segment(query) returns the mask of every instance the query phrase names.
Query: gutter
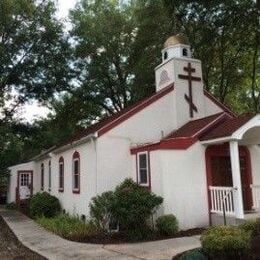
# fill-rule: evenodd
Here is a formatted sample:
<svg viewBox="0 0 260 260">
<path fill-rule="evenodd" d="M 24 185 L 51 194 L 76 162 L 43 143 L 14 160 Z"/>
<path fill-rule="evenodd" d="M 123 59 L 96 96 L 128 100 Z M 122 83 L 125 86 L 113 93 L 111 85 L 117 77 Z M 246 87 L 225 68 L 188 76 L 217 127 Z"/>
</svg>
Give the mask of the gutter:
<svg viewBox="0 0 260 260">
<path fill-rule="evenodd" d="M 218 138 L 212 139 L 201 141 L 199 142 L 204 145 L 217 144 L 231 141 L 235 141 L 239 139 L 235 138 L 231 135 L 232 136 Z"/>
</svg>

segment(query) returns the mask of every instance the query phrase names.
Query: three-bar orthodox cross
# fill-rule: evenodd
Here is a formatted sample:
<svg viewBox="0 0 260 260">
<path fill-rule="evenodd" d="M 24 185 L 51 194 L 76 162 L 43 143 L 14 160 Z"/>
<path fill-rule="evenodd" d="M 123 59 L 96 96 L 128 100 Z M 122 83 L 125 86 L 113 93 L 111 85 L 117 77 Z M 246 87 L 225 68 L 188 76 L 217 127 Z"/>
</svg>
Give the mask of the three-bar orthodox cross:
<svg viewBox="0 0 260 260">
<path fill-rule="evenodd" d="M 180 74 L 177 76 L 181 79 L 188 80 L 189 88 L 189 92 L 188 96 L 186 93 L 184 96 L 185 100 L 187 101 L 189 105 L 190 116 L 192 119 L 194 115 L 194 111 L 197 112 L 198 112 L 198 110 L 196 106 L 193 102 L 192 87 L 192 81 L 201 81 L 201 78 L 193 76 L 192 75 L 195 71 L 195 69 L 191 67 L 191 63 L 189 62 L 187 67 L 184 67 L 183 70 L 189 73 L 187 74 L 189 75 L 184 75 Z"/>
</svg>

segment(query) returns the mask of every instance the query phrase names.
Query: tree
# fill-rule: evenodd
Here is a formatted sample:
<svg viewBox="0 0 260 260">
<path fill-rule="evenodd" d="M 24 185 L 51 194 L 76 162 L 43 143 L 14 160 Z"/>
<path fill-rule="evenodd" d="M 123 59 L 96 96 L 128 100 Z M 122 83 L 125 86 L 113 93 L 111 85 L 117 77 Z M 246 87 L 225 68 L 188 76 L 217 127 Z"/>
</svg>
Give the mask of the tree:
<svg viewBox="0 0 260 260">
<path fill-rule="evenodd" d="M 244 111 L 236 105 L 240 100 L 248 96 L 249 87 L 246 83 L 249 77 L 247 71 L 250 66 L 248 62 L 250 58 L 250 49 L 251 42 L 255 42 L 254 37 L 257 34 L 259 25 L 258 23 L 259 11 L 257 4 L 253 0 L 231 1 L 206 1 L 202 0 L 194 1 L 174 1 L 164 0 L 164 4 L 173 22 L 172 32 L 177 33 L 181 32 L 187 34 L 195 53 L 193 55 L 202 60 L 204 76 L 205 88 L 212 92 L 223 102 L 234 107 L 239 112 Z"/>
<path fill-rule="evenodd" d="M 17 107 L 30 99 L 34 98 L 40 101 L 44 101 L 58 91 L 65 90 L 68 86 L 69 69 L 67 60 L 69 56 L 69 52 L 67 40 L 62 30 L 62 25 L 55 17 L 55 6 L 53 0 L 43 0 L 40 2 L 36 0 L 2 0 L 0 3 L 0 96 L 1 120 L 5 121 L 11 118 Z M 5 104 L 9 101 L 8 105 Z"/>
</svg>

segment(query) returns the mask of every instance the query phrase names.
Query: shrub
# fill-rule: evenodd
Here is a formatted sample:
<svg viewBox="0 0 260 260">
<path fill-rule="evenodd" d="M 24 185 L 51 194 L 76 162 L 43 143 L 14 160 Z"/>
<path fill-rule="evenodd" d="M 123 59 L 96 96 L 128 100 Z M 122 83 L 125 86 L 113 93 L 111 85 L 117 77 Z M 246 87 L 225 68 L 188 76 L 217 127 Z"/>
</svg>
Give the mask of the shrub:
<svg viewBox="0 0 260 260">
<path fill-rule="evenodd" d="M 140 186 L 131 179 L 126 179 L 125 181 L 116 187 L 113 200 L 112 199 L 111 212 L 112 216 L 119 221 L 120 227 L 126 230 L 126 231 L 131 230 L 141 229 L 146 226 L 146 222 L 148 218 L 152 215 L 157 208 L 163 201 L 162 197 L 157 196 L 145 188 Z"/>
<path fill-rule="evenodd" d="M 173 214 L 169 214 L 169 215 L 160 216 L 156 221 L 156 226 L 159 233 L 163 235 L 170 236 L 176 234 L 178 230 L 178 222 L 176 218 Z"/>
<path fill-rule="evenodd" d="M 239 228 L 247 232 L 250 232 L 254 233 L 256 228 L 256 221 L 254 220 L 248 220 L 239 225 Z"/>
<path fill-rule="evenodd" d="M 92 218 L 94 223 L 100 228 L 104 229 L 108 229 L 110 219 L 117 221 L 120 225 L 120 229 L 125 230 L 128 234 L 132 229 L 132 233 L 138 233 L 137 230 L 140 229 L 147 229 L 146 221 L 153 213 L 162 202 L 163 200 L 162 198 L 155 195 L 145 188 L 140 186 L 131 179 L 126 179 L 124 182 L 117 186 L 114 192 L 105 192 L 100 195 L 93 198 L 90 204 L 90 214 Z"/>
<path fill-rule="evenodd" d="M 256 235 L 260 235 L 260 218 L 257 218 L 255 222 L 255 226 L 254 233 Z"/>
<path fill-rule="evenodd" d="M 38 193 L 31 198 L 30 203 L 30 212 L 33 217 L 38 217 L 43 216 L 48 217 L 52 217 L 56 215 L 60 212 L 60 204 L 58 198 L 49 194 L 45 192 L 41 193 Z"/>
<path fill-rule="evenodd" d="M 43 216 L 36 219 L 37 222 L 45 228 L 50 231 L 64 238 L 69 239 L 75 241 L 81 241 L 85 239 L 87 237 L 97 234 L 98 230 L 92 223 L 83 221 L 81 220 L 77 217 L 72 217 L 67 214 L 62 214 L 64 215 L 59 215 L 52 218 L 47 218 Z"/>
<path fill-rule="evenodd" d="M 90 208 L 90 215 L 97 226 L 98 227 L 104 230 L 108 229 L 109 225 L 109 222 L 112 216 L 111 215 L 111 209 L 113 197 L 113 193 L 112 191 L 108 191 L 101 194 L 93 198 L 89 206 Z"/>
<path fill-rule="evenodd" d="M 219 257 L 226 256 L 238 256 L 242 255 L 249 249 L 250 245 L 250 233 L 236 227 L 230 226 L 216 226 L 210 228 L 203 233 L 201 238 L 202 246 L 203 250 L 210 256 L 214 257 L 221 256 Z"/>
<path fill-rule="evenodd" d="M 250 232 L 253 236 L 258 235 L 260 235 L 260 218 L 259 218 L 255 220 L 248 220 L 243 223 L 240 226 L 239 224 L 239 228 L 245 231 Z"/>
<path fill-rule="evenodd" d="M 195 249 L 184 253 L 180 258 L 180 260 L 204 260 L 208 259 L 203 253 L 201 250 L 202 249 Z"/>
</svg>

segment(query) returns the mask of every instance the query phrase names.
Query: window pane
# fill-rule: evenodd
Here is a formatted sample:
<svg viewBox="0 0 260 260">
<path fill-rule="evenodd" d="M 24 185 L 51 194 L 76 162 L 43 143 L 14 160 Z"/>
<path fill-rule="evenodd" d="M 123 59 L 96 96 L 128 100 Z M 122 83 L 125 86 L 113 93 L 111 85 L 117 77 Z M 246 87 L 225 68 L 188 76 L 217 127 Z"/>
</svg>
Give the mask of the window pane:
<svg viewBox="0 0 260 260">
<path fill-rule="evenodd" d="M 63 164 L 59 164 L 59 187 L 62 188 L 63 188 L 64 184 L 63 186 Z"/>
<path fill-rule="evenodd" d="M 143 184 L 147 184 L 148 182 L 147 169 L 140 169 L 140 183 Z"/>
<path fill-rule="evenodd" d="M 78 189 L 79 187 L 79 175 L 74 175 L 74 189 Z"/>
<path fill-rule="evenodd" d="M 139 167 L 142 168 L 147 168 L 147 154 L 140 154 L 139 157 Z"/>
<path fill-rule="evenodd" d="M 74 174 L 78 174 L 79 172 L 79 162 L 80 161 L 76 160 L 74 162 Z"/>
<path fill-rule="evenodd" d="M 43 190 L 44 186 L 44 166 L 42 163 L 41 168 L 41 187 Z"/>
</svg>

